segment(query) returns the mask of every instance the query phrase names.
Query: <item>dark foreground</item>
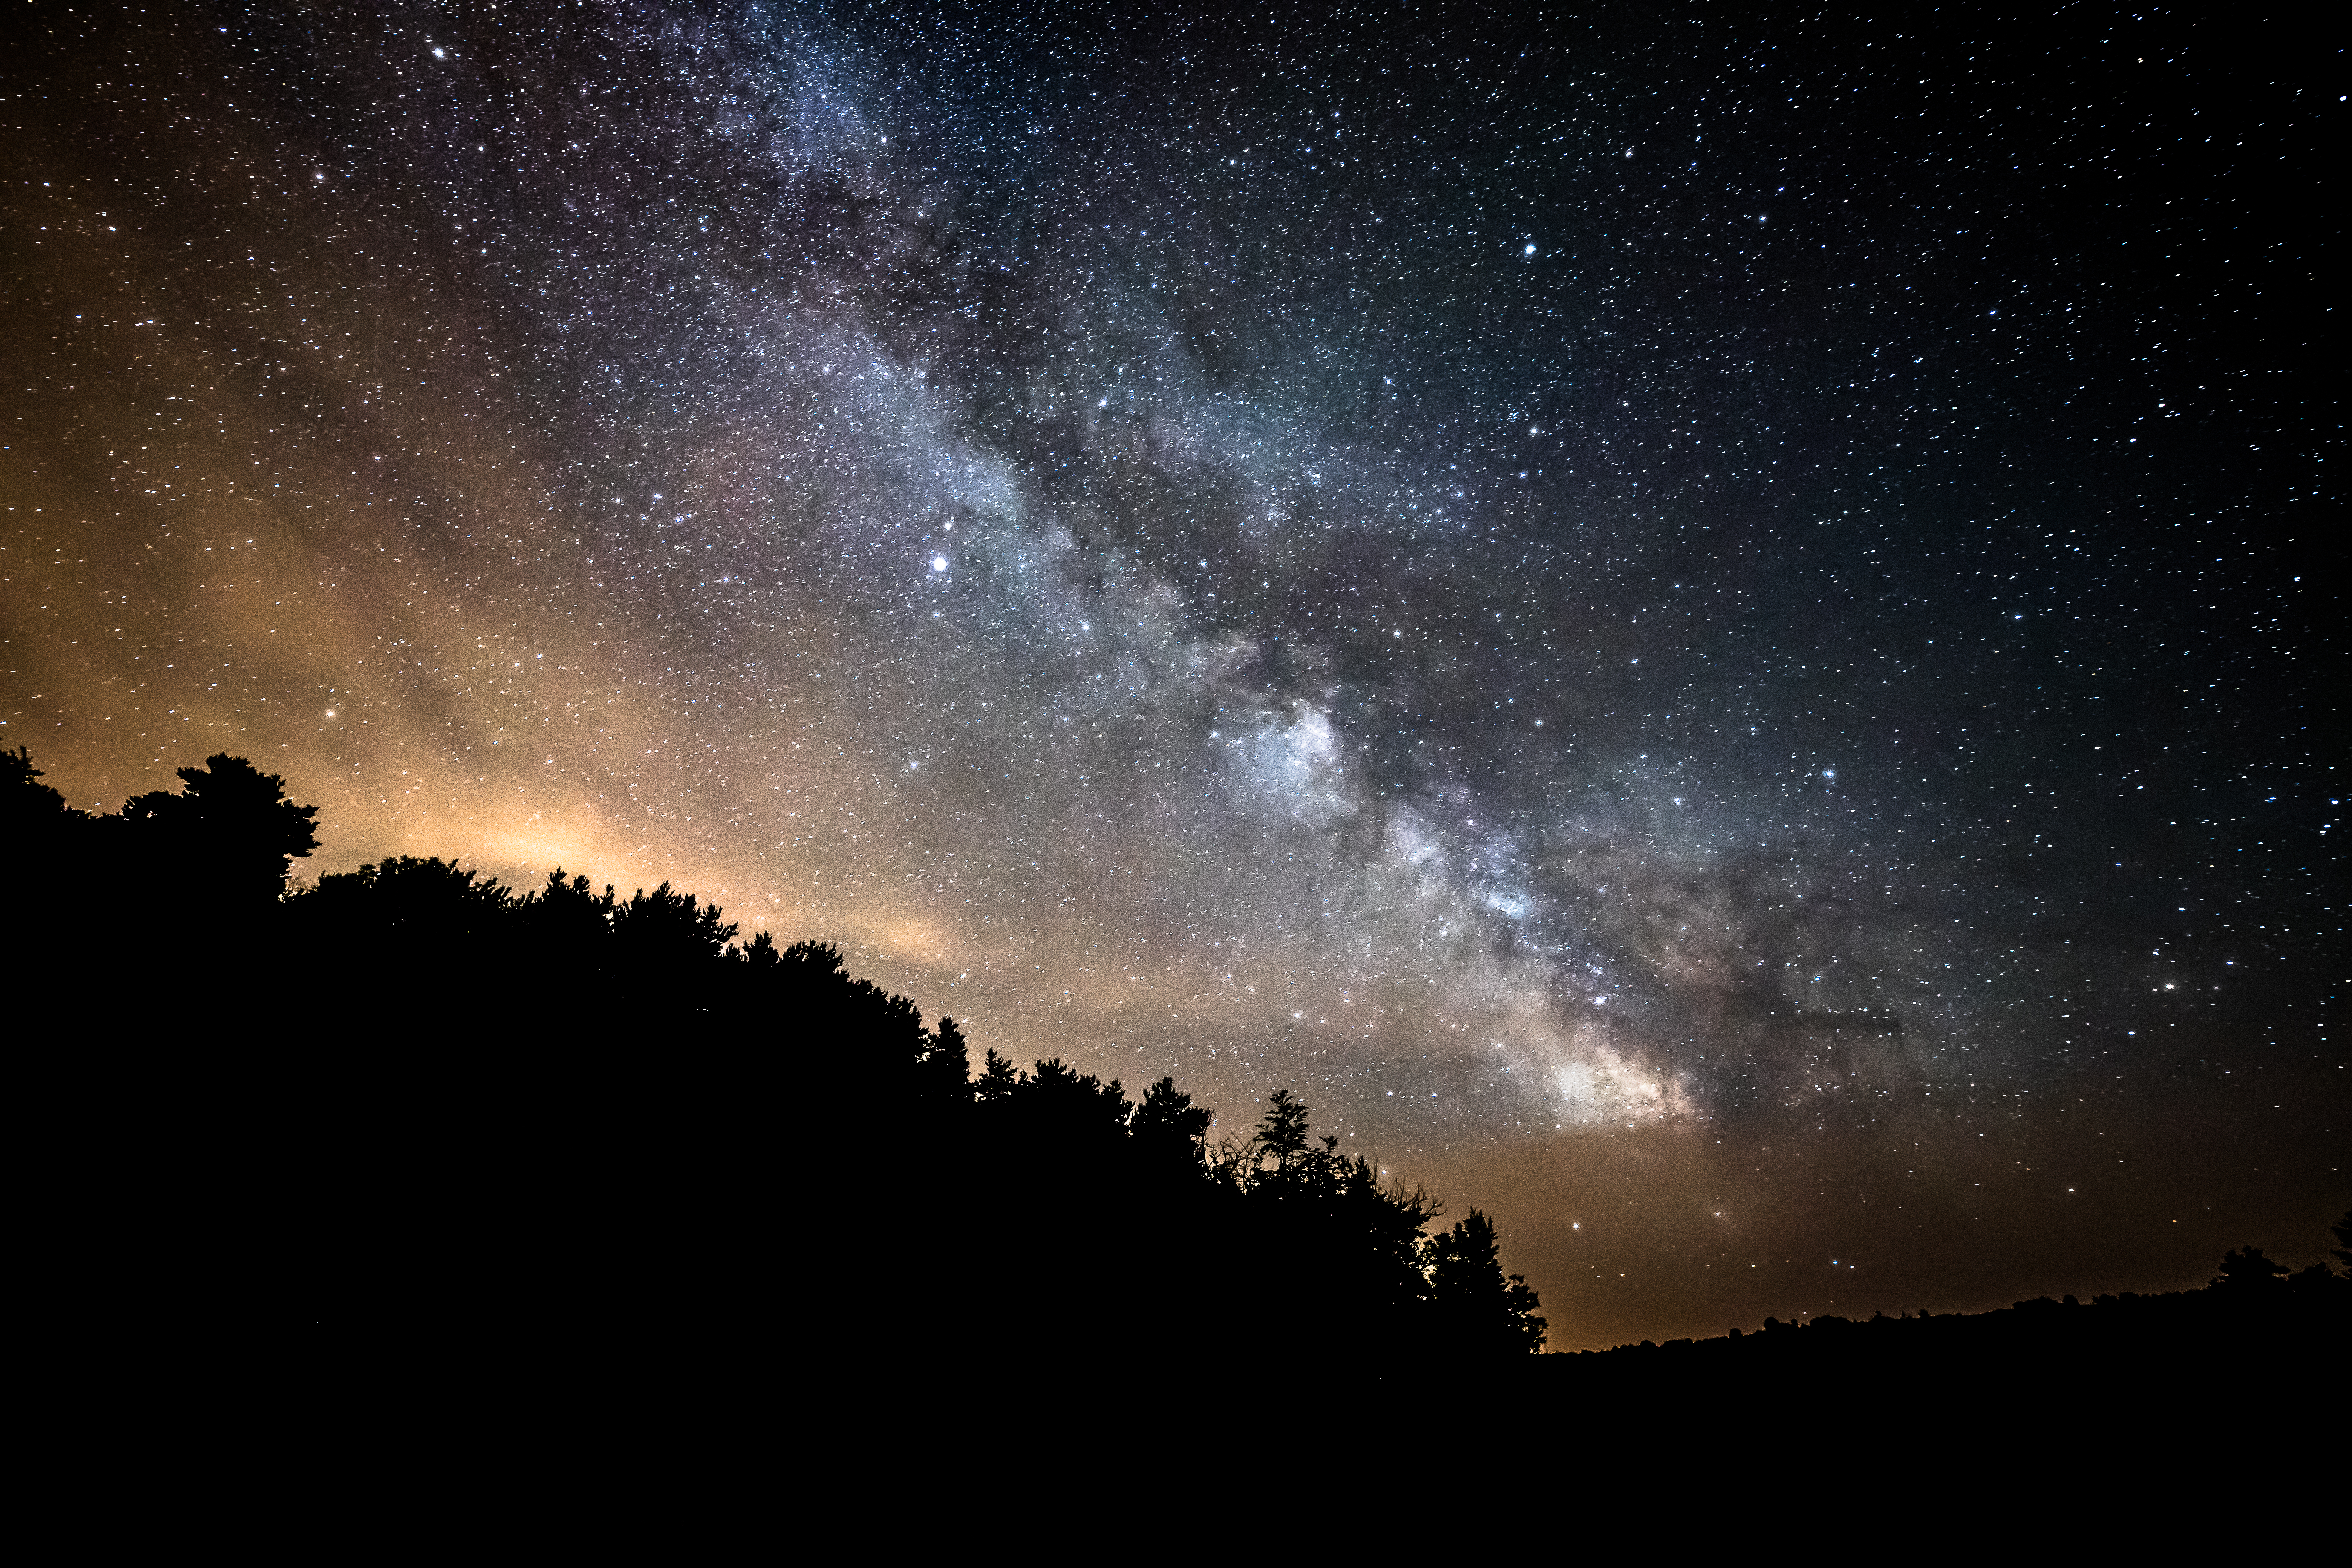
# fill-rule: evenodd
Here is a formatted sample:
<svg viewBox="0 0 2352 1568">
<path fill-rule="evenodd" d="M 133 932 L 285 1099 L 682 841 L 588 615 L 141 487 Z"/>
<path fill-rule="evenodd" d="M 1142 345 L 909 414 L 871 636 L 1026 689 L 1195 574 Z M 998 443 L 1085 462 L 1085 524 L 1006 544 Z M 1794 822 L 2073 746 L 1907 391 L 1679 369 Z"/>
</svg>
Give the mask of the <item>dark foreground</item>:
<svg viewBox="0 0 2352 1568">
<path fill-rule="evenodd" d="M 1087 1432 L 1116 1433 L 1136 1465 L 1196 1439 L 1412 1428 L 1423 1446 L 1512 1462 L 1617 1434 L 1646 1443 L 1724 1442 L 1766 1420 L 1843 1422 L 1865 1445 L 2005 1422 L 2140 1422 L 2189 1404 L 2283 1412 L 2339 1394 L 2350 1279 L 2321 1265 L 2287 1279 L 2257 1255 L 2232 1254 L 2213 1289 L 1934 1318 L 1817 1321 L 1722 1339 L 1542 1357 L 1539 1302 L 1497 1265 L 1494 1229 L 1475 1208 L 1455 1219 L 1310 1133 L 1307 1108 L 1283 1095 L 1245 1139 L 1210 1142 L 1210 1114 L 1164 1079 L 1138 1096 L 1055 1063 L 970 1062 L 956 1026 L 846 974 L 830 947 L 738 942 L 719 910 L 665 888 L 625 900 L 562 874 L 521 895 L 437 860 L 396 860 L 287 892 L 287 865 L 314 841 L 276 780 L 226 757 L 109 817 L 68 811 L 19 755 L 0 784 L 10 875 L 8 1024 L 31 1272 L 57 1323 L 113 1343 L 106 1365 L 174 1383 L 293 1385 L 299 1407 L 327 1413 L 434 1397 L 538 1412 L 692 1407 L 726 1422 L 792 1419 L 837 1436 L 840 1459 L 944 1442 L 1029 1443 L 1076 1457 Z"/>
</svg>

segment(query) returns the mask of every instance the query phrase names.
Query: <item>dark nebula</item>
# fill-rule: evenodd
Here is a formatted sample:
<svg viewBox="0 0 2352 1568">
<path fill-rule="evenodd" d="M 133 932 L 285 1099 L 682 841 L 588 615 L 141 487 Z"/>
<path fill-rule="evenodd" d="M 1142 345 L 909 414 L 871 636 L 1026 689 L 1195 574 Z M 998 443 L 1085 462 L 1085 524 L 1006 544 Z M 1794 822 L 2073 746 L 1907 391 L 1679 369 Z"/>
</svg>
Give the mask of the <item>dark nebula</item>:
<svg viewBox="0 0 2352 1568">
<path fill-rule="evenodd" d="M 1391 1169 L 1494 1215 L 1565 1348 L 1809 1313 L 1984 1307 L 2037 1292 L 2196 1284 L 2240 1242 L 2303 1263 L 2347 1203 L 2346 1069 L 2326 1019 L 2341 969 L 2341 637 L 2324 565 L 2340 416 L 2322 371 L 2335 225 L 2319 165 L 2345 105 L 2288 51 L 2162 9 L 2030 16 L 1461 12 L 549 4 L 222 7 L 19 16 L 7 115 L 0 726 L 79 806 L 110 808 L 215 751 L 249 756 L 322 808 L 315 874 L 398 853 L 450 855 L 532 886 L 555 864 L 627 889 L 667 879 L 789 940 L 818 935 L 984 1046 L 1141 1083 L 1168 1073 L 1241 1126 L 1276 1086 Z M 155 942 L 194 914 L 123 889 L 124 936 Z M 594 1000 L 541 997 L 518 974 L 514 1020 Z"/>
</svg>

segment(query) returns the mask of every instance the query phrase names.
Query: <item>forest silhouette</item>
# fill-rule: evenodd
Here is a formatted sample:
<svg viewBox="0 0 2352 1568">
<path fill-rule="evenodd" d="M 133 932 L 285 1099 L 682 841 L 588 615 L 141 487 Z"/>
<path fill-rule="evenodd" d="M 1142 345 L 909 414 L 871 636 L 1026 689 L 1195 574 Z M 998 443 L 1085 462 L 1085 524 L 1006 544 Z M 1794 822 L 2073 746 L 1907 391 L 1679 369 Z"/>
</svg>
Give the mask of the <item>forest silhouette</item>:
<svg viewBox="0 0 2352 1568">
<path fill-rule="evenodd" d="M 780 1268 L 834 1283 L 830 1305 L 793 1290 L 793 1311 L 833 1313 L 824 1343 L 917 1358 L 965 1341 L 1051 1346 L 1029 1369 L 1250 1354 L 1271 1346 L 1324 1362 L 1371 1364 L 1434 1345 L 1459 1360 L 1528 1353 L 1543 1342 L 1536 1294 L 1499 1268 L 1495 1226 L 1476 1209 L 1446 1225 L 1442 1205 L 1310 1133 L 1307 1106 L 1280 1089 L 1248 1134 L 1212 1141 L 1213 1114 L 1163 1078 L 1139 1095 L 1051 1059 L 1021 1070 L 992 1050 L 974 1065 L 957 1024 L 847 973 L 835 946 L 740 935 L 719 909 L 665 885 L 625 898 L 559 868 L 525 894 L 443 859 L 400 858 L 290 886 L 291 863 L 315 849 L 314 809 L 287 801 L 282 780 L 224 754 L 110 816 L 70 810 L 22 752 L 0 756 L 0 821 L 19 882 L 48 896 L 15 901 L 10 947 L 45 1009 L 37 1031 L 109 1061 L 109 1105 L 141 1110 L 109 1141 L 184 1161 L 181 1182 L 222 1206 L 179 1227 L 209 1278 L 230 1251 L 283 1315 L 319 1322 L 461 1311 L 480 1320 L 774 1323 Z"/>
<path fill-rule="evenodd" d="M 1404 1388 L 1444 1367 L 1481 1378 L 1544 1345 L 1537 1294 L 1500 1265 L 1495 1226 L 1477 1209 L 1447 1225 L 1443 1205 L 1310 1131 L 1308 1106 L 1277 1088 L 1255 1128 L 1213 1141 L 1214 1116 L 1164 1077 L 1138 1095 L 1050 1058 L 1021 1070 L 991 1049 L 974 1065 L 959 1026 L 847 973 L 835 946 L 740 934 L 718 908 L 665 885 L 625 898 L 560 868 L 522 894 L 444 859 L 399 858 L 295 885 L 290 867 L 318 847 L 311 808 L 244 759 L 218 754 L 109 815 L 70 809 L 24 752 L 0 752 L 0 835 L 16 883 L 5 932 L 17 1065 L 73 1152 L 48 1178 L 117 1216 L 104 1233 L 59 1238 L 163 1291 L 305 1331 L 520 1338 L 591 1347 L 619 1334 L 674 1345 L 681 1366 L 762 1349 L 821 1379 L 841 1364 L 922 1363 L 931 1376 L 1147 1397 L 1136 1382 L 1246 1364 Z M 1706 1389 L 1735 1369 L 1883 1375 L 1889 1368 L 2002 1373 L 2256 1342 L 2300 1355 L 2341 1336 L 2352 1279 L 2321 1262 L 2295 1273 L 2245 1247 L 2204 1291 L 2021 1303 L 2003 1312 L 1765 1323 L 1763 1331 L 1546 1359 L 1549 1375 Z M 2333 1256 L 2352 1270 L 2352 1214 Z"/>
</svg>

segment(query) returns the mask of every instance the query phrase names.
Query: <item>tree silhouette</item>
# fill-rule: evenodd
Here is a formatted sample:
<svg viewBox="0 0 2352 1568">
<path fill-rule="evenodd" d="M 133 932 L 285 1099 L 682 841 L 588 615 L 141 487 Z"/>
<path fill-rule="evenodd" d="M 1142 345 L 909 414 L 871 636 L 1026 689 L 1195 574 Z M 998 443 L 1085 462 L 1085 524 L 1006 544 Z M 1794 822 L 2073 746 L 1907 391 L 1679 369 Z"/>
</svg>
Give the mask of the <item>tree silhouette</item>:
<svg viewBox="0 0 2352 1568">
<path fill-rule="evenodd" d="M 31 763 L 28 750 L 21 746 L 13 753 L 0 750 L 0 831 L 5 831 L 13 840 L 19 834 L 54 831 L 56 822 L 68 809 L 62 795 L 54 787 L 37 782 L 45 775 Z"/>
<path fill-rule="evenodd" d="M 1171 1078 L 1163 1078 L 1150 1086 L 1129 1122 L 1129 1132 L 1139 1152 L 1150 1163 L 1196 1171 L 1202 1167 L 1206 1159 L 1205 1136 L 1213 1121 L 1213 1111 L 1194 1105 L 1190 1095 L 1176 1089 Z M 992 1050 L 989 1058 L 992 1071 L 1003 1064 Z"/>
<path fill-rule="evenodd" d="M 667 880 L 650 893 L 641 889 L 613 909 L 611 920 L 615 975 L 625 978 L 627 1000 L 641 1007 L 691 1011 L 706 1011 L 711 999 L 700 993 L 710 966 L 725 956 L 738 927 L 725 921 L 719 906 L 700 904 L 694 894 L 676 891 Z"/>
<path fill-rule="evenodd" d="M 2263 1289 L 2274 1286 L 2279 1279 L 2290 1273 L 2287 1266 L 2266 1258 L 2262 1248 L 2250 1246 L 2226 1253 L 2220 1265 L 2220 1276 L 2211 1282 L 2211 1288 L 2236 1292 Z"/>
<path fill-rule="evenodd" d="M 586 876 L 575 876 L 568 881 L 561 866 L 552 870 L 545 886 L 519 901 L 520 926 L 529 933 L 533 948 L 550 954 L 566 950 L 594 951 L 610 936 L 615 920 L 616 900 L 609 883 L 601 895 L 593 894 Z"/>
<path fill-rule="evenodd" d="M 58 790 L 39 782 L 44 774 L 32 764 L 28 752 L 21 747 L 14 752 L 0 751 L 0 840 L 25 890 L 55 889 L 75 848 L 87 843 L 89 818 L 69 808 Z M 34 918 L 22 895 L 9 902 L 10 923 Z"/>
<path fill-rule="evenodd" d="M 1521 1276 L 1510 1276 L 1507 1283 L 1499 1265 L 1497 1237 L 1490 1219 L 1475 1208 L 1448 1232 L 1430 1237 L 1424 1246 L 1427 1271 L 1440 1314 L 1440 1333 L 1475 1353 L 1527 1353 L 1540 1349 L 1547 1321 L 1535 1314 L 1540 1302 Z"/>
<path fill-rule="evenodd" d="M 963 1036 L 952 1018 L 942 1016 L 934 1031 L 920 1050 L 917 1062 L 918 1092 L 924 1100 L 940 1103 L 969 1102 L 971 1097 L 969 1053 Z"/>
<path fill-rule="evenodd" d="M 120 816 L 144 862 L 172 864 L 233 904 L 249 907 L 273 900 L 283 891 L 292 858 L 306 858 L 319 847 L 312 822 L 319 807 L 295 805 L 286 797 L 281 776 L 263 773 L 244 758 L 217 753 L 206 759 L 205 767 L 181 767 L 182 793 L 153 792 L 126 800 Z"/>
<path fill-rule="evenodd" d="M 296 895 L 309 912 L 329 916 L 344 911 L 363 912 L 370 923 L 387 932 L 404 930 L 422 935 L 453 935 L 461 940 L 482 939 L 509 907 L 509 890 L 494 880 L 437 858 L 396 857 L 379 864 L 363 865 L 352 873 L 328 874 L 310 890 Z"/>
<path fill-rule="evenodd" d="M 1273 1160 L 1273 1173 L 1277 1176 L 1289 1171 L 1307 1149 L 1309 1110 L 1286 1089 L 1277 1088 L 1269 1095 L 1268 1107 L 1255 1139 L 1258 1158 Z"/>
<path fill-rule="evenodd" d="M 1014 1119 L 1013 1137 L 1034 1140 L 1037 1147 L 1052 1146 L 1061 1158 L 1099 1157 L 1099 1152 L 1125 1142 L 1132 1110 L 1117 1079 L 1105 1083 L 1094 1076 L 1082 1074 L 1055 1058 L 1038 1062 L 1033 1074 L 1021 1076 L 1004 1104 Z"/>
<path fill-rule="evenodd" d="M 986 1051 L 983 1068 L 974 1086 L 975 1100 L 984 1107 L 1005 1104 L 1021 1081 L 1021 1077 L 1010 1061 L 1001 1056 L 992 1047 Z"/>
</svg>

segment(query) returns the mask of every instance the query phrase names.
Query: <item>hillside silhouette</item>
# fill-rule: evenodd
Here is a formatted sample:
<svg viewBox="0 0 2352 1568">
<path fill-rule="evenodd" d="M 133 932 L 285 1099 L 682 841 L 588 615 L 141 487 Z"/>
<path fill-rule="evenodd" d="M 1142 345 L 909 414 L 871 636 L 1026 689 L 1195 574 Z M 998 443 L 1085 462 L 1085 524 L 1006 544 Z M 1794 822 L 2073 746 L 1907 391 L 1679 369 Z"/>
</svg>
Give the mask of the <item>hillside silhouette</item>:
<svg viewBox="0 0 2352 1568">
<path fill-rule="evenodd" d="M 1213 1116 L 1165 1078 L 1137 1094 L 1051 1059 L 1021 1069 L 991 1050 L 975 1064 L 957 1024 L 848 973 L 834 946 L 740 935 L 719 909 L 665 885 L 625 898 L 559 868 L 524 893 L 440 859 L 399 858 L 289 887 L 290 864 L 316 848 L 311 808 L 286 801 L 282 781 L 226 754 L 179 771 L 182 791 L 136 796 L 112 816 L 69 809 L 22 752 L 0 755 L 0 826 L 19 889 L 5 940 L 24 975 L 19 1020 L 79 1064 L 58 1078 L 60 1111 L 94 1131 L 90 1170 L 139 1173 L 133 1209 L 160 1277 L 200 1278 L 252 1299 L 246 1309 L 290 1321 L 536 1335 L 692 1325 L 691 1355 L 795 1322 L 793 1354 L 949 1360 L 976 1377 L 1280 1353 L 1361 1369 L 1524 1355 L 1542 1345 L 1537 1296 L 1499 1267 L 1494 1226 L 1476 1209 L 1448 1225 L 1441 1205 L 1310 1133 L 1308 1107 L 1280 1089 L 1248 1135 L 1211 1141 Z M 1003 1363 L 961 1347 L 1002 1345 Z"/>
<path fill-rule="evenodd" d="M 926 1384 L 1045 1389 L 1111 1401 L 1170 1397 L 1204 1367 L 1263 1366 L 1402 1390 L 1486 1387 L 1544 1343 L 1538 1296 L 1500 1265 L 1495 1226 L 1475 1208 L 1460 1219 L 1311 1131 L 1308 1106 L 1279 1089 L 1247 1134 L 1211 1140 L 1215 1117 L 1164 1077 L 1138 1094 L 1050 1058 L 1021 1069 L 991 1049 L 974 1063 L 958 1024 L 848 973 L 834 946 L 740 936 L 720 909 L 665 885 L 625 898 L 560 868 L 524 893 L 438 858 L 399 858 L 291 886 L 290 866 L 318 848 L 310 808 L 242 758 L 218 754 L 110 815 L 70 809 L 22 751 L 0 753 L 13 1066 L 50 1132 L 40 1189 L 58 1248 L 87 1262 L 94 1312 L 190 1314 L 409 1349 L 515 1343 L 594 1358 L 619 1343 L 664 1346 L 683 1377 L 769 1373 L 835 1384 L 877 1366 L 920 1367 Z M 1708 1397 L 1759 1380 L 1853 1390 L 1904 1377 L 1962 1384 L 2223 1369 L 2249 1354 L 2274 1369 L 2335 1365 L 2352 1279 L 2323 1262 L 2294 1272 L 2245 1247 L 2204 1291 L 2021 1303 L 2003 1312 L 1765 1323 L 1761 1331 L 1546 1359 L 1506 1384 Z M 2333 1257 L 2352 1270 L 2352 1214 Z"/>
</svg>

